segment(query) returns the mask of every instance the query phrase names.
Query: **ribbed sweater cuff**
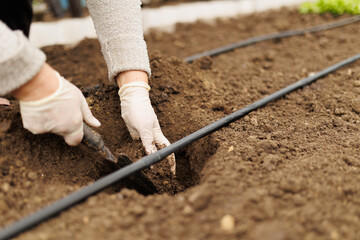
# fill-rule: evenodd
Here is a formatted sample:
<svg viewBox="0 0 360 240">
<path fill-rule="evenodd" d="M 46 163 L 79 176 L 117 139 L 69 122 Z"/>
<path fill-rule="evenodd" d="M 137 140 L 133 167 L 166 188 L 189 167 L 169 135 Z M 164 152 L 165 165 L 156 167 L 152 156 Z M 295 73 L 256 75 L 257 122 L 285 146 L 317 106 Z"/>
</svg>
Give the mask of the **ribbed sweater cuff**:
<svg viewBox="0 0 360 240">
<path fill-rule="evenodd" d="M 147 51 L 146 44 L 141 35 L 140 37 L 133 35 L 122 35 L 122 36 L 110 39 L 101 43 L 102 51 L 103 55 L 108 67 L 108 75 L 110 80 L 113 81 L 117 74 L 124 71 L 135 70 L 140 70 L 146 72 L 150 77 L 151 73 Z"/>
</svg>

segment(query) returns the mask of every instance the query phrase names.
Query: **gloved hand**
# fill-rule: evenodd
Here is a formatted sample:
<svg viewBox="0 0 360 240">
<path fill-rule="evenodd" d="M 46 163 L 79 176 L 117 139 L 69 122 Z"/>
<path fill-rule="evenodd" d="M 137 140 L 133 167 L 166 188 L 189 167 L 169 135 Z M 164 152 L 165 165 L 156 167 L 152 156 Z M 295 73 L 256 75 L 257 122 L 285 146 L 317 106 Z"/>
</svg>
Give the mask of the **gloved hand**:
<svg viewBox="0 0 360 240">
<path fill-rule="evenodd" d="M 150 101 L 149 94 L 150 86 L 143 82 L 133 82 L 122 85 L 118 93 L 120 97 L 122 117 L 123 118 L 132 138 L 136 140 L 140 138 L 147 154 L 151 154 L 157 151 L 157 147 L 160 149 L 170 145 L 170 143 L 162 132 L 156 115 Z M 167 158 L 171 167 L 171 171 L 175 176 L 176 170 L 175 154 L 171 154 Z"/>
<path fill-rule="evenodd" d="M 24 127 L 34 134 L 40 134 L 50 132 L 63 136 L 66 143 L 71 146 L 74 146 L 80 143 L 83 137 L 83 122 L 84 120 L 90 125 L 94 127 L 98 127 L 102 124 L 93 116 L 83 95 L 79 89 L 59 75 L 59 73 L 55 72 L 56 77 L 59 82 L 59 87 L 53 94 L 39 100 L 31 101 L 20 101 L 20 110 Z"/>
</svg>

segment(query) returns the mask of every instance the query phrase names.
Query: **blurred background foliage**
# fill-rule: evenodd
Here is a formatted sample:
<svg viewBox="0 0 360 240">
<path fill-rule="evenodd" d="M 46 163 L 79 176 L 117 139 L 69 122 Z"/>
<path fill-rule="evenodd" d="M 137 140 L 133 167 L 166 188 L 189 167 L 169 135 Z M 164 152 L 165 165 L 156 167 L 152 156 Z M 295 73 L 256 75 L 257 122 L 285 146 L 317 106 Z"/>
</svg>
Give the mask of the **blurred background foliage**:
<svg viewBox="0 0 360 240">
<path fill-rule="evenodd" d="M 339 15 L 347 13 L 357 15 L 355 14 L 360 14 L 360 0 L 318 0 L 315 2 L 308 2 L 304 3 L 300 6 L 299 11 L 302 13 L 331 13 L 335 15 Z"/>
</svg>

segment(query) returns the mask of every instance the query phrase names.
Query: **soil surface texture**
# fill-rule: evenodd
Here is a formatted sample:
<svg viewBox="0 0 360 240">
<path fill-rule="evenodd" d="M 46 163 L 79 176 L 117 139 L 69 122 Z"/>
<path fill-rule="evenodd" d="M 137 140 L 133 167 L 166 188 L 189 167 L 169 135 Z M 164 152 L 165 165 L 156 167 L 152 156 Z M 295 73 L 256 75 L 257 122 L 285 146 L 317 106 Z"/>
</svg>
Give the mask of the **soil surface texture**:
<svg viewBox="0 0 360 240">
<path fill-rule="evenodd" d="M 172 177 L 166 160 L 143 172 L 155 183 L 158 193 L 145 196 L 135 187 L 124 181 L 109 188 L 67 211 L 20 235 L 16 239 L 222 239 L 285 240 L 360 239 L 360 115 L 360 62 L 356 62 L 250 114 L 177 152 L 177 177 Z M 175 33 L 152 32 L 146 36 L 151 60 L 152 75 L 150 82 L 152 88 L 150 96 L 164 134 L 173 142 L 284 87 L 360 52 L 360 22 L 319 33 L 260 43 L 211 58 L 205 57 L 190 64 L 184 62 L 182 58 L 207 50 L 254 36 L 331 22 L 348 16 L 336 18 L 330 15 L 300 15 L 294 10 L 283 9 L 207 23 L 202 22 L 178 25 Z M 82 145 L 69 148 L 60 137 L 50 134 L 34 135 L 23 129 L 17 102 L 11 98 L 11 106 L 0 106 L 0 228 L 4 227 L 51 203 L 115 170 L 96 152 Z M 81 88 L 94 114 L 103 124 L 98 130 L 111 151 L 117 155 L 126 154 L 133 162 L 145 155 L 140 142 L 132 140 L 121 117 L 117 88 L 107 80 L 107 71 L 97 40 L 84 40 L 77 47 L 53 46 L 45 48 L 49 63 L 69 80 Z"/>
</svg>

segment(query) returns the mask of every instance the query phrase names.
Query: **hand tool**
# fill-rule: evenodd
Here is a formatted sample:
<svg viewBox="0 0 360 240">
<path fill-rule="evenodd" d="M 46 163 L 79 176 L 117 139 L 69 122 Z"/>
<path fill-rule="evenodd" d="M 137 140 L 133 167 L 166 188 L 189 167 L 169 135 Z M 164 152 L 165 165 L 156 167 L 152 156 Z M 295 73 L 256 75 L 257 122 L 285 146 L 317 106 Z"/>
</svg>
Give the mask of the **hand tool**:
<svg viewBox="0 0 360 240">
<path fill-rule="evenodd" d="M 112 154 L 110 150 L 106 147 L 103 139 L 100 134 L 91 128 L 85 123 L 83 125 L 84 133 L 83 144 L 95 150 L 96 151 L 115 166 L 115 170 L 122 168 L 133 163 L 126 155 L 119 155 L 117 159 L 114 154 Z M 156 193 L 157 189 L 150 179 L 141 171 L 136 173 L 132 176 L 128 177 L 132 185 L 134 185 L 135 189 L 142 193 L 146 195 Z"/>
</svg>

